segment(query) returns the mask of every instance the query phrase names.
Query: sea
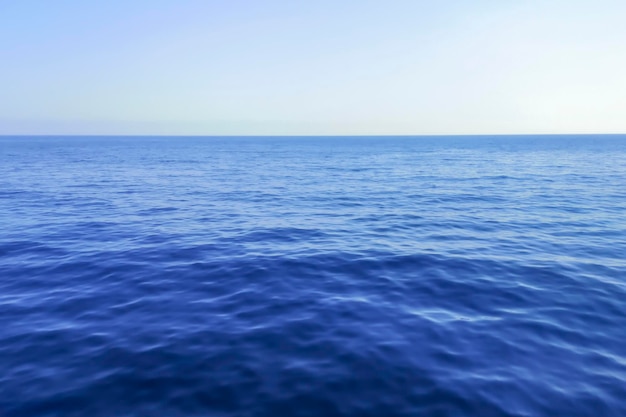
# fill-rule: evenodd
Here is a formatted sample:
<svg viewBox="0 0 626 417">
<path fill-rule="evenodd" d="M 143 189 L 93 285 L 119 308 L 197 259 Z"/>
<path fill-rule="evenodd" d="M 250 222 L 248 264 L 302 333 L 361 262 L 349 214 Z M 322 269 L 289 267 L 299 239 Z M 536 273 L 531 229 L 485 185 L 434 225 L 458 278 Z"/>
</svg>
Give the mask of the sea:
<svg viewBox="0 0 626 417">
<path fill-rule="evenodd" d="M 509 417 L 626 417 L 626 135 L 534 135 L 520 136 L 312 137 L 190 137 L 2 136 L 0 144 L 0 416 L 5 417 L 292 417 Z"/>
</svg>

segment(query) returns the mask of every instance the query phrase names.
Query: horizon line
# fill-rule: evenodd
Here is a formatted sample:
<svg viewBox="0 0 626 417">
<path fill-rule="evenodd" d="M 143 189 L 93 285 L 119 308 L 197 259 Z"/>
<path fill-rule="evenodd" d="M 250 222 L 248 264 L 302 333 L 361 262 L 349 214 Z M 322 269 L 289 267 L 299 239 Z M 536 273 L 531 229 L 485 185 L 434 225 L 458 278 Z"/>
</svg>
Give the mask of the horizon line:
<svg viewBox="0 0 626 417">
<path fill-rule="evenodd" d="M 626 133 L 480 133 L 458 134 L 445 134 L 441 133 L 433 134 L 295 134 L 291 135 L 287 134 L 261 134 L 257 135 L 253 134 L 151 134 L 74 134 L 26 134 L 22 133 L 16 134 L 4 133 L 0 133 L 0 137 L 193 137 L 204 138 L 229 137 L 271 138 L 278 137 L 290 138 L 307 137 L 460 137 L 483 136 L 501 137 L 502 136 L 624 136 Z"/>
</svg>

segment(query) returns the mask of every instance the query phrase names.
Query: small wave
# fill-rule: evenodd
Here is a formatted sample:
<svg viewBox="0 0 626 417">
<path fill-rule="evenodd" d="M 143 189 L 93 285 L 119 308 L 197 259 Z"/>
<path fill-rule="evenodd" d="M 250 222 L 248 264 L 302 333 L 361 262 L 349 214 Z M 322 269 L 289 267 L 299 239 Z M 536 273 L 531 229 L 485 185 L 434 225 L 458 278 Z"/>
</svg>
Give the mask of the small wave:
<svg viewBox="0 0 626 417">
<path fill-rule="evenodd" d="M 492 138 L 326 138 L 61 138 L 3 138 L 0 159 L 0 315 L 6 325 L 0 327 L 0 415 L 5 416 L 410 416 L 621 417 L 626 415 L 625 278 L 623 185 L 626 181 L 626 151 L 623 140 L 603 139 L 589 147 L 582 139 Z M 598 155 L 611 155 L 598 165 Z"/>
</svg>

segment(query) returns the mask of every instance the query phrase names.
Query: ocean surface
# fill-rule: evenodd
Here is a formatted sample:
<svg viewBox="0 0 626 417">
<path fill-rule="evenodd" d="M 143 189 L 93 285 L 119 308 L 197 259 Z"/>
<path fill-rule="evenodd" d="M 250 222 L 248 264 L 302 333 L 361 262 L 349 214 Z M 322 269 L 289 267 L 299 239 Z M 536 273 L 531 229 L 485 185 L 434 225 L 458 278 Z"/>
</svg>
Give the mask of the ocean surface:
<svg viewBox="0 0 626 417">
<path fill-rule="evenodd" d="M 0 137 L 0 416 L 178 417 L 407 416 L 626 417 L 626 136 L 584 136 L 356 137 Z"/>
</svg>

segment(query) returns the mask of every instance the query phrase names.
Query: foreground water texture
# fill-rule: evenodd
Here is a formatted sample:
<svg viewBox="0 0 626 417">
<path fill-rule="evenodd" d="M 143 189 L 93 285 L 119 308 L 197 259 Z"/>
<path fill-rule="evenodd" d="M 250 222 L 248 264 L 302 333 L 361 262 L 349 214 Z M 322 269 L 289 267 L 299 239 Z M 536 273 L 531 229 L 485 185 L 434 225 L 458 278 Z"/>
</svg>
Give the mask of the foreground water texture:
<svg viewBox="0 0 626 417">
<path fill-rule="evenodd" d="M 323 138 L 162 138 L 0 137 L 0 416 L 43 416 L 377 416 L 564 416 L 571 417 L 626 416 L 626 136 Z"/>
</svg>

